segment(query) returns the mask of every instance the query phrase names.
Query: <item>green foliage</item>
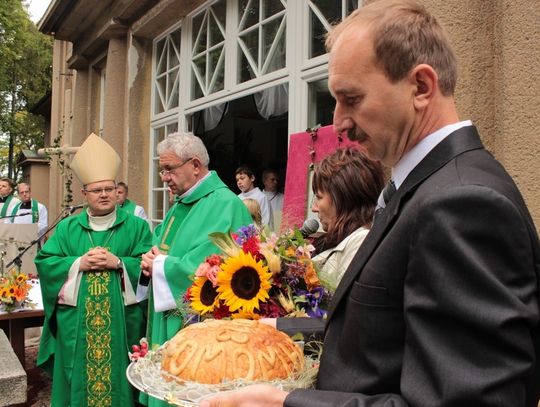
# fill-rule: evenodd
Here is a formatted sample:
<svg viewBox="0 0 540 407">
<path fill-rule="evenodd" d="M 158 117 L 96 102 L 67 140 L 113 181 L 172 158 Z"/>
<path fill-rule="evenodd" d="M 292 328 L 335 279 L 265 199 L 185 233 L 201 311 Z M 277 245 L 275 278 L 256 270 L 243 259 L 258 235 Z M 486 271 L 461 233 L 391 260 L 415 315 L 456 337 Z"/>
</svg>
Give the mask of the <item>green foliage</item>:
<svg viewBox="0 0 540 407">
<path fill-rule="evenodd" d="M 40 33 L 30 19 L 24 3 L 20 0 L 1 0 L 0 5 L 0 172 L 5 173 L 6 167 L 13 166 L 13 160 L 21 149 L 35 149 L 43 146 L 44 122 L 42 118 L 34 115 L 28 111 L 49 91 L 52 74 L 52 38 Z M 12 157 L 8 157 L 10 137 L 14 148 Z"/>
</svg>

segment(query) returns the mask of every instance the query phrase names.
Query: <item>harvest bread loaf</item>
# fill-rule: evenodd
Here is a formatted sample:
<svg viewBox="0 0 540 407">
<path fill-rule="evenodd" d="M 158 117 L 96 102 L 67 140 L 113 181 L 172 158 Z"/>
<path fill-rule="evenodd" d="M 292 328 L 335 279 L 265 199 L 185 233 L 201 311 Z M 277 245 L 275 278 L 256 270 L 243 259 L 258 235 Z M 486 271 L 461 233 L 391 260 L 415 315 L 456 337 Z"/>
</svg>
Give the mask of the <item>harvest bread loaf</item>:
<svg viewBox="0 0 540 407">
<path fill-rule="evenodd" d="M 304 360 L 302 350 L 285 334 L 267 325 L 254 320 L 207 320 L 201 323 L 191 325 L 181 330 L 167 344 L 163 352 L 162 361 L 162 369 L 180 379 L 208 384 L 214 384 L 239 379 L 250 381 L 284 379 L 303 368 Z"/>
</svg>

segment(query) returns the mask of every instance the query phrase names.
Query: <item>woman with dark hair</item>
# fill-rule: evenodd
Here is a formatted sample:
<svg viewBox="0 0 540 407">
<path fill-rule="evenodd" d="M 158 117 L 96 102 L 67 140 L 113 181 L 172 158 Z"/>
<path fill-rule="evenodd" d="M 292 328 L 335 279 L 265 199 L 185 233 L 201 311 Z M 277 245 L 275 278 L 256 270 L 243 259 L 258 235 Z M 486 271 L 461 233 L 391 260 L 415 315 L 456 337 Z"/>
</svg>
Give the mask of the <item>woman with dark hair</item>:
<svg viewBox="0 0 540 407">
<path fill-rule="evenodd" d="M 320 222 L 326 233 L 316 241 L 317 255 L 313 258 L 319 265 L 322 276 L 332 288 L 336 287 L 368 232 L 372 221 L 378 197 L 384 186 L 384 176 L 381 165 L 368 159 L 365 154 L 353 147 L 339 149 L 325 158 L 316 166 L 313 178 L 312 187 L 315 196 L 312 206 L 312 211 L 318 214 Z"/>
<path fill-rule="evenodd" d="M 381 165 L 368 159 L 364 153 L 353 147 L 340 148 L 317 164 L 314 173 L 312 187 L 315 197 L 311 210 L 317 213 L 321 224 L 326 233 L 318 239 L 315 245 L 319 253 L 312 258 L 318 265 L 320 278 L 329 290 L 334 291 L 353 258 L 370 229 L 379 194 L 384 186 L 384 175 Z M 324 331 L 324 321 L 316 318 L 266 318 L 260 320 L 290 335 L 300 332 L 309 338 L 321 338 Z"/>
</svg>

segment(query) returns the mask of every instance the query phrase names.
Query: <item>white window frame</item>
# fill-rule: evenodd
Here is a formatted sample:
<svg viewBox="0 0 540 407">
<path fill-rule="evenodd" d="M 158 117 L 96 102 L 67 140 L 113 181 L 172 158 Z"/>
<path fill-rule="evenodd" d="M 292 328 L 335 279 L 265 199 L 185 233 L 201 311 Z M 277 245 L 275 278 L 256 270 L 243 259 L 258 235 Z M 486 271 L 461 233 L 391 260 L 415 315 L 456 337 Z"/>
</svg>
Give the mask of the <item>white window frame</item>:
<svg viewBox="0 0 540 407">
<path fill-rule="evenodd" d="M 328 77 L 328 54 L 309 59 L 309 39 L 308 35 L 310 12 L 308 0 L 287 0 L 285 15 L 286 23 L 286 60 L 285 67 L 261 77 L 257 77 L 242 83 L 237 83 L 238 40 L 239 28 L 238 14 L 239 0 L 226 0 L 226 32 L 224 50 L 225 54 L 224 69 L 224 89 L 191 101 L 192 75 L 191 67 L 192 37 L 192 19 L 220 0 L 207 0 L 180 22 L 170 27 L 154 40 L 153 51 L 152 72 L 150 148 L 149 161 L 150 168 L 149 215 L 153 223 L 161 221 L 154 218 L 153 192 L 167 189 L 152 185 L 155 175 L 154 128 L 173 123 L 177 123 L 179 131 L 188 129 L 187 117 L 196 112 L 214 105 L 237 99 L 276 85 L 288 83 L 289 97 L 289 112 L 288 133 L 292 134 L 305 130 L 308 124 L 308 88 L 310 83 Z M 179 107 L 159 114 L 155 114 L 155 91 L 154 87 L 155 73 L 155 49 L 157 42 L 179 28 L 181 29 L 180 74 Z M 341 1 L 343 11 L 347 0 L 328 0 L 332 1 Z M 363 3 L 359 0 L 359 7 Z"/>
</svg>

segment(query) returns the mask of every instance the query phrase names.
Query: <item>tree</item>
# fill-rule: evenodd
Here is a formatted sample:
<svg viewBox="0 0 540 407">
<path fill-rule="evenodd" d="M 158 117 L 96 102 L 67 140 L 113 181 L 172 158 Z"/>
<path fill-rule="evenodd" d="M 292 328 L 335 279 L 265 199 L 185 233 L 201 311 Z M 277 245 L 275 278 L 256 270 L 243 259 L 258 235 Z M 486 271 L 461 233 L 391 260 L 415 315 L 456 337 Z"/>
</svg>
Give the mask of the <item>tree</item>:
<svg viewBox="0 0 540 407">
<path fill-rule="evenodd" d="M 29 17 L 26 4 L 21 0 L 1 0 L 0 5 L 0 172 L 15 179 L 17 175 L 13 159 L 20 150 L 26 148 L 35 149 L 43 147 L 44 138 L 43 119 L 29 112 L 30 108 L 40 100 L 50 88 L 52 72 L 52 38 L 40 33 Z"/>
</svg>

